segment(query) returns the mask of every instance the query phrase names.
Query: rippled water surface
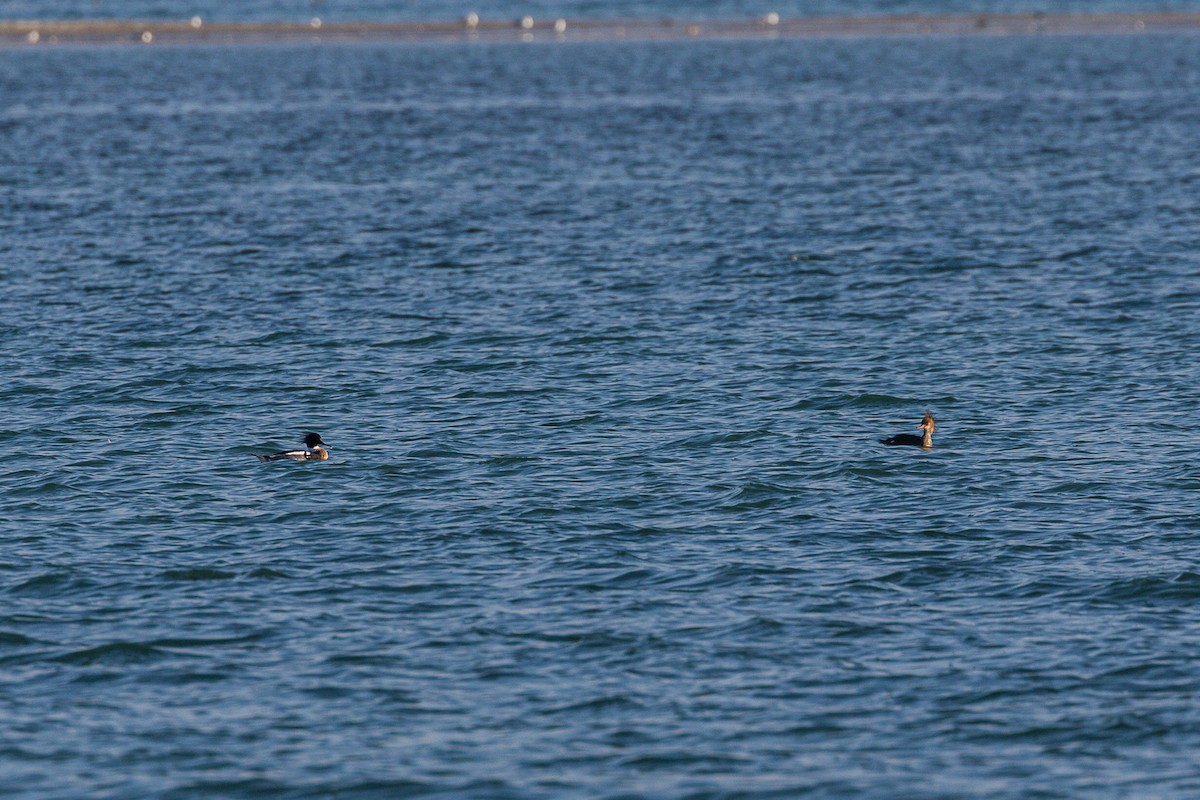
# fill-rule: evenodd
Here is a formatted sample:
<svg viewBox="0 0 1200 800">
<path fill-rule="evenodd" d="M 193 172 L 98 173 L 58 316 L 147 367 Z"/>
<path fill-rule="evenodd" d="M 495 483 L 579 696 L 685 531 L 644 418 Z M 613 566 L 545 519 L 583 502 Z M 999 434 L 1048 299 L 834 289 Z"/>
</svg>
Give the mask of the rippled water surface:
<svg viewBox="0 0 1200 800">
<path fill-rule="evenodd" d="M 1188 797 L 1200 793 L 1200 589 L 1195 442 L 1200 296 L 1200 49 L 1193 35 L 747 42 L 18 49 L 0 52 L 0 323 L 5 371 L 0 439 L 10 457 L 0 479 L 0 769 L 7 797 L 960 798 Z M 258 463 L 251 454 L 292 446 L 307 429 L 321 432 L 335 454 L 325 463 Z M 914 429 L 926 408 L 938 415 L 935 449 L 885 448 L 877 438 Z"/>
</svg>

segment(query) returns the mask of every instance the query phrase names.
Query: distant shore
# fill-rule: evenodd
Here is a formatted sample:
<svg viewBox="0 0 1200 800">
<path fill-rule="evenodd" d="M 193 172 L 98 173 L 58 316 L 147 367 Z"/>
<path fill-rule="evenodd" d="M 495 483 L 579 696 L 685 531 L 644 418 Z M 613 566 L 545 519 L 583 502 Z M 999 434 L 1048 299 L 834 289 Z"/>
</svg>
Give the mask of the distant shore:
<svg viewBox="0 0 1200 800">
<path fill-rule="evenodd" d="M 1118 33 L 1200 29 L 1200 12 L 1160 12 L 1098 14 L 928 15 L 809 17 L 785 18 L 772 13 L 755 20 L 703 20 L 650 19 L 620 20 L 554 18 L 482 19 L 472 15 L 461 20 L 422 22 L 325 21 L 315 17 L 306 22 L 212 22 L 196 17 L 186 20 L 78 20 L 0 21 L 0 45 L 97 44 L 232 43 L 290 41 L 424 41 L 582 40 L 723 38 L 966 35 L 998 35 Z"/>
</svg>

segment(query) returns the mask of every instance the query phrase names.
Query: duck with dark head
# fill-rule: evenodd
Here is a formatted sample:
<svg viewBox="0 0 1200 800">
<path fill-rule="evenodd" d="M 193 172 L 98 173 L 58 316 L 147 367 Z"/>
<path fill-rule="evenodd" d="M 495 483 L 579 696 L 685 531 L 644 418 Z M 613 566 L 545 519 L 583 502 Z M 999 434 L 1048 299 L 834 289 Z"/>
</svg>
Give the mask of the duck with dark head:
<svg viewBox="0 0 1200 800">
<path fill-rule="evenodd" d="M 902 434 L 879 440 L 884 444 L 890 446 L 917 446 L 927 450 L 932 448 L 932 436 L 936 426 L 935 420 L 931 412 L 927 411 L 918 427 L 923 430 L 923 435 L 919 436 L 912 434 Z"/>
<path fill-rule="evenodd" d="M 303 439 L 306 449 L 289 450 L 270 454 L 255 454 L 260 461 L 292 460 L 296 461 L 319 460 L 329 460 L 328 446 L 317 433 L 308 433 Z"/>
</svg>

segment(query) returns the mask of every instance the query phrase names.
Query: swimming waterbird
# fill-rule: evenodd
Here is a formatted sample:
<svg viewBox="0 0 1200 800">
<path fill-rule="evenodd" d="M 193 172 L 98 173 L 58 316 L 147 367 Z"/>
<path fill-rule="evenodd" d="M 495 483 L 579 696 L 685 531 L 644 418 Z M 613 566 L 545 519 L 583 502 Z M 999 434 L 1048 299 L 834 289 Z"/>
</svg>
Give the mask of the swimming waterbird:
<svg viewBox="0 0 1200 800">
<path fill-rule="evenodd" d="M 309 433 L 302 439 L 307 449 L 301 450 L 290 450 L 269 454 L 254 454 L 261 461 L 293 460 L 297 461 L 318 460 L 327 460 L 329 456 L 327 448 L 329 447 L 317 433 Z"/>
<path fill-rule="evenodd" d="M 932 449 L 932 435 L 937 426 L 932 413 L 927 411 L 918 427 L 923 430 L 923 435 L 919 436 L 912 434 L 900 434 L 889 438 L 878 440 L 883 444 L 891 446 L 901 446 L 905 445 L 921 447 L 925 449 Z"/>
</svg>

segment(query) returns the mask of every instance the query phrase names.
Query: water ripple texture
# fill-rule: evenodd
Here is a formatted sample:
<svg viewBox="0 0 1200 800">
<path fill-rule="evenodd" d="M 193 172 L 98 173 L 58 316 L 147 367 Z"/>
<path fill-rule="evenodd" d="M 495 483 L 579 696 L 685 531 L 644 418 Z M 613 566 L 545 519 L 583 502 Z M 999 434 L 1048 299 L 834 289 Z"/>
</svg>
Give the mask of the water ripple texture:
<svg viewBox="0 0 1200 800">
<path fill-rule="evenodd" d="M 1200 51 L 1192 34 L 1167 35 L 673 42 L 11 49 L 0 52 L 0 323 L 5 369 L 0 440 L 9 458 L 0 479 L 0 781 L 8 798 L 967 798 L 1184 797 L 1199 794 L 1200 588 L 1195 441 L 1200 297 Z M 292 447 L 310 430 L 333 446 L 327 462 L 259 463 L 252 455 Z M 934 449 L 887 448 L 878 439 L 914 429 L 926 409 L 938 417 Z"/>
</svg>

